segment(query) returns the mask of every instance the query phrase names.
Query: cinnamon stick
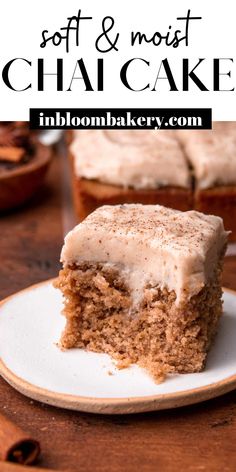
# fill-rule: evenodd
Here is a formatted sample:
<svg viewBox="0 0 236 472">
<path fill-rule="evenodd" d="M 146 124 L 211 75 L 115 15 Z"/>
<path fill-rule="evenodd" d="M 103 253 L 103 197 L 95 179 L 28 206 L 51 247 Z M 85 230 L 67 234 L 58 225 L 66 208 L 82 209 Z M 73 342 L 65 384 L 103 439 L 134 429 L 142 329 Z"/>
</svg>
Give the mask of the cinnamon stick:
<svg viewBox="0 0 236 472">
<path fill-rule="evenodd" d="M 25 149 L 24 148 L 14 147 L 9 147 L 11 146 L 6 147 L 0 146 L 0 160 L 2 161 L 6 161 L 14 163 L 19 163 L 22 159 L 23 158 L 25 153 Z"/>
<path fill-rule="evenodd" d="M 60 471 L 53 469 L 38 468 L 28 466 L 12 464 L 0 461 L 0 471 L 3 472 L 60 472 Z"/>
<path fill-rule="evenodd" d="M 6 419 L 5 415 L 0 414 L 0 461 L 8 461 L 26 465 L 31 464 L 36 460 L 40 452 L 40 446 L 38 442 L 22 430 L 7 418 Z"/>
</svg>

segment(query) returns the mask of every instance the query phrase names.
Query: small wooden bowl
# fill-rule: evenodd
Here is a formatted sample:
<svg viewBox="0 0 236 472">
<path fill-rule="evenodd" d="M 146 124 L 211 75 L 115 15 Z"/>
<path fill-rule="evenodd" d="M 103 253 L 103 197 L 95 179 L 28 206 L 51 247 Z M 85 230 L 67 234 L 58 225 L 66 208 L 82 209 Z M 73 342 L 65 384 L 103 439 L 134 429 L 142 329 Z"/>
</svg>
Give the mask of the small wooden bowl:
<svg viewBox="0 0 236 472">
<path fill-rule="evenodd" d="M 0 174 L 0 211 L 7 210 L 19 206 L 28 200 L 32 196 L 42 183 L 52 158 L 52 153 L 51 148 L 39 143 L 35 143 L 35 153 L 30 162 L 15 169 L 9 171 L 7 170 Z"/>
</svg>

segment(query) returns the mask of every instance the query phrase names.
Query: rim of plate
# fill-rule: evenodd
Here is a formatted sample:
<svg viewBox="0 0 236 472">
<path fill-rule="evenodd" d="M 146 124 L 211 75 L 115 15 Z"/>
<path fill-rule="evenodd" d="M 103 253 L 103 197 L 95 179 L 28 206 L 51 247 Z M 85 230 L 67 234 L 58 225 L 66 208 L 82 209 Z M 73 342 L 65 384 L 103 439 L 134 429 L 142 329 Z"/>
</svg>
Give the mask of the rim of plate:
<svg viewBox="0 0 236 472">
<path fill-rule="evenodd" d="M 229 392 L 236 387 L 236 374 L 214 383 L 201 387 L 165 394 L 135 397 L 115 398 L 109 398 L 87 397 L 83 396 L 59 393 L 39 387 L 19 377 L 6 366 L 2 359 L 0 359 L 0 375 L 15 389 L 26 396 L 35 400 L 54 406 L 67 409 L 86 412 L 104 414 L 125 414 L 167 409 L 175 408 L 190 405 L 211 399 Z M 52 284 L 55 278 L 53 278 L 30 286 L 11 295 L 0 302 L 0 308 L 16 296 L 44 285 Z M 236 296 L 236 291 L 223 287 L 224 291 Z"/>
</svg>

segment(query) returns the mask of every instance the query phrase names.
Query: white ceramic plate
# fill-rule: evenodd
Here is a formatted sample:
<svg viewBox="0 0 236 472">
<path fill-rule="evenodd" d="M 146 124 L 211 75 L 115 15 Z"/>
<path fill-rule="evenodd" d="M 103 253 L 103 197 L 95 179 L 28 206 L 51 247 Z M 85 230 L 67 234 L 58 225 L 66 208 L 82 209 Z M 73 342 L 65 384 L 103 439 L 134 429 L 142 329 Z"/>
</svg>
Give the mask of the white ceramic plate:
<svg viewBox="0 0 236 472">
<path fill-rule="evenodd" d="M 57 406 L 77 410 L 101 413 L 127 413 L 148 411 L 187 405 L 218 396 L 236 387 L 236 293 L 227 291 L 224 294 L 224 314 L 216 341 L 210 353 L 205 371 L 201 373 L 169 376 L 162 384 L 157 385 L 145 371 L 136 366 L 118 371 L 111 359 L 106 355 L 86 352 L 77 348 L 62 353 L 56 345 L 64 325 L 64 319 L 60 314 L 62 307 L 62 299 L 59 291 L 53 288 L 52 281 L 47 281 L 16 294 L 1 303 L 0 310 L 0 374 L 14 387 L 22 393 L 34 399 Z"/>
</svg>

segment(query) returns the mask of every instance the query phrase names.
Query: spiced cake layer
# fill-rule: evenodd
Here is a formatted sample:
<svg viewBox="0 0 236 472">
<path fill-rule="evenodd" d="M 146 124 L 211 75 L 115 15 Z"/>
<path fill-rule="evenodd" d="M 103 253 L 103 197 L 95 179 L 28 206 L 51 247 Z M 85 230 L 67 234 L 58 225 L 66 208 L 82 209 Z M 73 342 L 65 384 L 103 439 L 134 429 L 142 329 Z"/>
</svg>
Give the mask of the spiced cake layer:
<svg viewBox="0 0 236 472">
<path fill-rule="evenodd" d="M 180 145 L 171 131 L 134 131 L 85 130 L 73 132 L 74 137 L 70 149 L 70 153 L 72 165 L 74 194 L 75 204 L 79 218 L 82 219 L 98 207 L 107 204 L 132 203 L 154 204 L 158 203 L 168 205 L 181 210 L 190 209 L 192 204 L 191 183 L 191 175 Z"/>
<path fill-rule="evenodd" d="M 73 187 L 75 207 L 80 220 L 82 220 L 99 207 L 105 205 L 113 205 L 129 203 L 158 204 L 162 205 L 183 211 L 190 210 L 193 206 L 193 197 L 190 190 L 183 188 L 171 186 L 162 187 L 154 189 L 137 189 L 105 184 L 98 181 L 90 180 L 73 176 Z"/>
<path fill-rule="evenodd" d="M 221 271 L 223 258 L 226 247 L 227 236 L 221 218 L 204 215 L 195 211 L 181 212 L 156 205 L 136 205 L 105 206 L 98 209 L 72 230 L 66 237 L 61 257 L 63 265 L 57 283 L 64 296 L 65 302 L 64 314 L 66 318 L 66 326 L 61 339 L 62 348 L 82 347 L 89 350 L 108 353 L 125 366 L 131 363 L 137 363 L 146 368 L 156 379 L 165 372 L 198 372 L 204 367 L 208 350 L 214 338 L 222 311 Z"/>
</svg>

